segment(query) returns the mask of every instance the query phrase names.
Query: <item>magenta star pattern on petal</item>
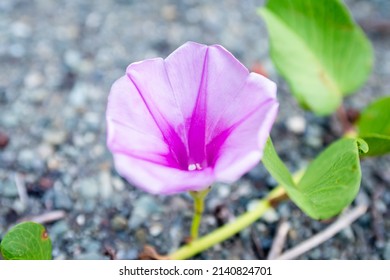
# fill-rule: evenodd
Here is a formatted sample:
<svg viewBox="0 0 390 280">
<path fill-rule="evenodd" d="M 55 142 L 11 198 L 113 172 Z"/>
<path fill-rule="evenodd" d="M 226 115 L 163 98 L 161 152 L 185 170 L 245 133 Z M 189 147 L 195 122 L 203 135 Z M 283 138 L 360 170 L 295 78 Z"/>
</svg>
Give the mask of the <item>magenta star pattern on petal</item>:
<svg viewBox="0 0 390 280">
<path fill-rule="evenodd" d="M 256 73 L 251 73 L 226 49 L 218 45 L 208 46 L 188 41 L 165 59 L 160 58 L 150 59 L 129 65 L 125 75 L 117 80 L 112 86 L 107 107 L 107 144 L 113 155 L 117 172 L 135 186 L 151 193 L 162 194 L 171 194 L 186 191 L 198 191 L 206 188 L 216 181 L 230 183 L 238 179 L 256 165 L 262 157 L 262 152 L 277 113 L 276 86 L 272 81 Z"/>
</svg>

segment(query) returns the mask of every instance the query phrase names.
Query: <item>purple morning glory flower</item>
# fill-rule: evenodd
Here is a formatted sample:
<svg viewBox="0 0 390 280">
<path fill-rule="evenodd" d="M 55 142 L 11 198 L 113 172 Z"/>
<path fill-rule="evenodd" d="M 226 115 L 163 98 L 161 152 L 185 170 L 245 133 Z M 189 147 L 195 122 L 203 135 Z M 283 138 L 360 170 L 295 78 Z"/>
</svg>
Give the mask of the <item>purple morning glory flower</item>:
<svg viewBox="0 0 390 280">
<path fill-rule="evenodd" d="M 160 58 L 150 59 L 130 64 L 125 75 L 117 80 L 111 88 L 106 115 L 108 133 L 107 144 L 114 157 L 115 166 L 120 175 L 136 186 L 148 192 L 159 194 L 171 194 L 190 190 L 195 191 L 207 188 L 215 181 L 230 183 L 238 179 L 257 164 L 262 156 L 262 151 L 277 113 L 276 84 L 259 74 L 251 73 L 226 49 L 218 45 L 208 46 L 188 41 L 165 59 Z"/>
</svg>

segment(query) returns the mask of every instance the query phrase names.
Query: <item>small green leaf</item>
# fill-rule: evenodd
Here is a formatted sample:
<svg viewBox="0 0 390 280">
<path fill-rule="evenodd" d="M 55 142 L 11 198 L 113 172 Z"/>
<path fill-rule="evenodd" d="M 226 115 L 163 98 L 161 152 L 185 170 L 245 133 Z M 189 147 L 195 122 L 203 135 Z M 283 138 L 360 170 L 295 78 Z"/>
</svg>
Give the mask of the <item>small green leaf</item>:
<svg viewBox="0 0 390 280">
<path fill-rule="evenodd" d="M 51 258 L 52 246 L 51 241 L 45 229 L 42 225 L 36 223 L 30 222 L 24 222 L 13 227 L 4 237 L 0 245 L 0 250 L 3 257 L 8 260 L 50 260 Z"/>
<path fill-rule="evenodd" d="M 356 138 L 359 151 L 360 154 L 364 154 L 368 153 L 369 149 L 369 147 L 367 143 L 367 142 L 360 138 Z"/>
<path fill-rule="evenodd" d="M 259 12 L 265 20 L 269 31 L 271 50 L 271 57 L 280 74 L 288 81 L 291 90 L 302 106 L 310 109 L 321 116 L 334 112 L 340 105 L 343 97 L 355 91 L 365 82 L 371 70 L 373 62 L 373 54 L 371 46 L 361 29 L 355 24 L 344 4 L 337 0 L 316 1 L 312 0 L 268 0 L 265 7 L 260 9 Z"/>
<path fill-rule="evenodd" d="M 359 157 L 359 149 L 356 139 L 344 138 L 335 142 L 319 155 L 309 166 L 297 187 L 302 198 L 299 205 L 310 217 L 317 219 L 326 219 L 338 214 L 353 201 L 357 194 L 360 186 L 361 178 L 361 173 Z"/>
<path fill-rule="evenodd" d="M 376 101 L 367 107 L 363 112 L 357 122 L 357 126 L 359 134 L 359 137 L 363 138 L 367 143 L 369 147 L 369 150 L 366 155 L 369 156 L 376 156 L 385 154 L 390 152 L 390 97 L 388 96 Z"/>
</svg>

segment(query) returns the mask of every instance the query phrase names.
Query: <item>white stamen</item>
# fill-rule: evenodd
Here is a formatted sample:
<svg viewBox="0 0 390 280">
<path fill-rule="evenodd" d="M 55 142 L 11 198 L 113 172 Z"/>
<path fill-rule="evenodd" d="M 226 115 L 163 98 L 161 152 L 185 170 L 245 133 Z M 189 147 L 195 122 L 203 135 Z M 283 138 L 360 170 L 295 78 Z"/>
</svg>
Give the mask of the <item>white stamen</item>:
<svg viewBox="0 0 390 280">
<path fill-rule="evenodd" d="M 197 170 L 196 169 L 196 164 L 189 164 L 188 166 L 188 170 L 191 171 Z"/>
<path fill-rule="evenodd" d="M 198 170 L 202 170 L 202 168 L 200 164 L 198 163 L 194 163 L 196 164 L 189 164 L 188 166 L 188 170 L 191 171 Z"/>
</svg>

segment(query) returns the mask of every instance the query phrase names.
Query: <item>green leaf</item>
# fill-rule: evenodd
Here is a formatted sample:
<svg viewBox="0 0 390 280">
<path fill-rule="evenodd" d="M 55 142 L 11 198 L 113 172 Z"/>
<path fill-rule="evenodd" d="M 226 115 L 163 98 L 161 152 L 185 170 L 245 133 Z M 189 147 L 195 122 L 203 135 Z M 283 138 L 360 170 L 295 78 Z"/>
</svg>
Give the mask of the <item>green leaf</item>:
<svg viewBox="0 0 390 280">
<path fill-rule="evenodd" d="M 295 183 L 297 181 L 303 176 L 302 172 L 298 172 L 293 178 L 290 173 L 288 169 L 279 157 L 273 145 L 271 138 L 268 138 L 264 150 L 262 161 L 265 167 L 277 182 L 283 186 L 291 200 L 295 202 L 297 205 L 301 205 L 303 203 L 300 203 L 301 197 Z"/>
<path fill-rule="evenodd" d="M 287 188 L 295 188 L 295 184 L 291 175 L 288 169 L 278 156 L 273 145 L 271 138 L 268 138 L 264 149 L 262 161 L 265 167 L 277 182 Z"/>
<path fill-rule="evenodd" d="M 367 150 L 367 146 L 363 140 L 359 139 L 344 138 L 339 140 L 331 145 L 324 151 L 309 165 L 304 174 L 298 173 L 293 179 L 288 170 L 277 154 L 269 138 L 267 142 L 262 161 L 266 168 L 279 184 L 283 185 L 290 199 L 303 211 L 309 216 L 315 219 L 326 219 L 336 215 L 352 202 L 357 194 L 360 185 L 361 175 L 359 156 L 359 151 L 363 152 Z M 293 183 L 299 180 L 299 178 L 303 178 L 297 183 Z"/>
<path fill-rule="evenodd" d="M 325 115 L 334 112 L 341 103 L 343 96 L 350 94 L 360 87 L 366 80 L 371 70 L 373 62 L 373 54 L 371 46 L 361 29 L 355 24 L 346 7 L 338 0 L 315 1 L 311 0 L 268 0 L 266 6 L 260 9 L 259 12 L 265 20 L 269 31 L 271 50 L 271 57 L 280 74 L 286 79 L 293 93 L 303 107 L 307 107 L 319 115 Z"/>
<path fill-rule="evenodd" d="M 357 122 L 357 128 L 359 133 L 359 137 L 363 138 L 367 143 L 369 147 L 369 150 L 366 155 L 369 156 L 376 156 L 385 154 L 390 152 L 390 97 L 388 96 L 376 101 L 367 107 L 363 112 Z"/>
<path fill-rule="evenodd" d="M 361 178 L 361 173 L 359 157 L 359 147 L 356 139 L 344 138 L 335 142 L 319 155 L 309 166 L 297 187 L 301 196 L 301 200 L 297 204 L 311 217 L 317 219 L 326 219 L 338 214 L 353 201 L 357 194 L 360 186 Z"/>
<path fill-rule="evenodd" d="M 51 241 L 45 229 L 42 225 L 36 223 L 30 222 L 23 222 L 13 227 L 4 237 L 0 245 L 0 250 L 3 257 L 8 260 L 50 260 L 51 258 L 52 246 Z"/>
</svg>

